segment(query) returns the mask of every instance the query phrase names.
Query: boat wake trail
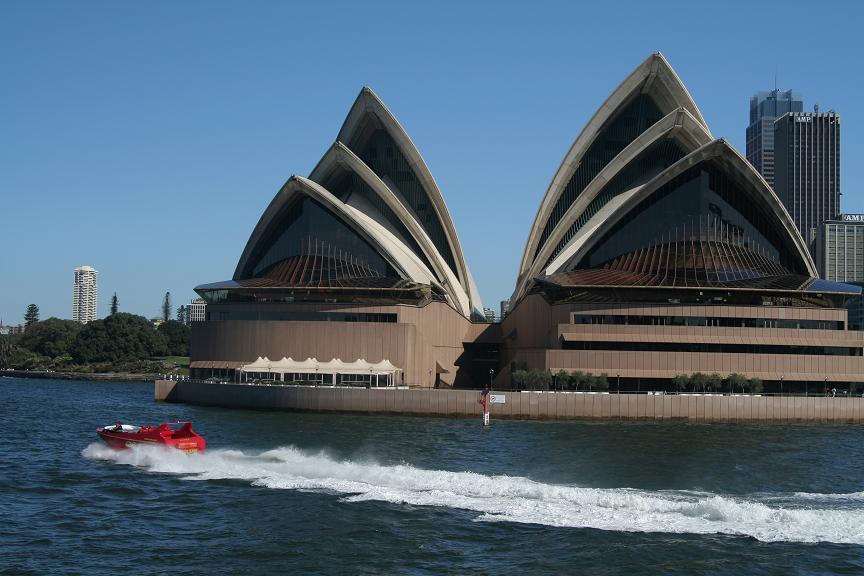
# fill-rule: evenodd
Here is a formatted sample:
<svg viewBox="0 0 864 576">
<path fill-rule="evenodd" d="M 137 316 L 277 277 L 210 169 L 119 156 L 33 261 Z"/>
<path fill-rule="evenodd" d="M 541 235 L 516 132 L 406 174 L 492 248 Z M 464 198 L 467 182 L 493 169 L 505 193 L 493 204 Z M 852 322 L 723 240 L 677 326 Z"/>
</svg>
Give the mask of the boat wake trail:
<svg viewBox="0 0 864 576">
<path fill-rule="evenodd" d="M 375 501 L 455 508 L 477 512 L 477 521 L 530 523 L 558 527 L 590 528 L 614 531 L 745 535 L 762 541 L 821 542 L 864 544 L 864 492 L 848 494 L 768 493 L 734 496 L 688 491 L 651 491 L 626 488 L 603 489 L 547 484 L 521 477 L 422 469 L 407 465 L 382 465 L 372 462 L 333 459 L 324 453 L 308 452 L 289 446 L 254 454 L 236 450 L 213 450 L 189 456 L 177 451 L 142 445 L 126 451 L 115 451 L 95 442 L 82 452 L 86 458 L 140 467 L 153 472 L 174 474 L 189 480 L 235 479 L 274 489 L 316 491 L 340 495 L 345 502 Z"/>
</svg>

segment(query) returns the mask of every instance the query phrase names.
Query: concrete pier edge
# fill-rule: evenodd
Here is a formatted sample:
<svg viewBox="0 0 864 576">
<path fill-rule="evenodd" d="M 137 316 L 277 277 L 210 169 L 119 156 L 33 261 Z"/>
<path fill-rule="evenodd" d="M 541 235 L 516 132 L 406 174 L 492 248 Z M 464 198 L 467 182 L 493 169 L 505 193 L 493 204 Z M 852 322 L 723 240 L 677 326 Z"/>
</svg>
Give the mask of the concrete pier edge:
<svg viewBox="0 0 864 576">
<path fill-rule="evenodd" d="M 492 419 L 545 420 L 673 420 L 693 422 L 767 422 L 864 423 L 864 397 L 838 397 L 756 396 L 616 394 L 551 391 L 528 392 L 494 391 L 505 398 L 504 404 L 493 404 Z M 482 417 L 478 390 L 410 388 L 357 388 L 235 384 L 187 381 L 157 380 L 154 387 L 154 400 L 219 407 L 297 411 L 362 413 L 449 417 Z"/>
</svg>

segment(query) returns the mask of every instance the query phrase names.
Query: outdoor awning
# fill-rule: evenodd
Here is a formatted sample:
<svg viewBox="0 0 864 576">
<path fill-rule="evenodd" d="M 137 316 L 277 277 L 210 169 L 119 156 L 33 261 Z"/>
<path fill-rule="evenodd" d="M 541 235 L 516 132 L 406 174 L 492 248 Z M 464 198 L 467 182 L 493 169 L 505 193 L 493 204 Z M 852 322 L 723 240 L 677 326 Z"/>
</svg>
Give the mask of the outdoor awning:
<svg viewBox="0 0 864 576">
<path fill-rule="evenodd" d="M 340 359 L 336 358 L 326 362 L 321 362 L 313 358 L 299 361 L 284 357 L 277 361 L 272 361 L 265 357 L 259 357 L 256 361 L 242 366 L 241 371 L 248 372 L 295 373 L 358 374 L 369 374 L 373 375 L 392 374 L 401 370 L 386 359 L 374 364 L 363 359 L 359 359 L 352 362 L 345 362 Z"/>
<path fill-rule="evenodd" d="M 244 362 L 228 361 L 194 361 L 190 363 L 190 368 L 199 369 L 203 368 L 208 369 L 234 369 L 239 368 L 245 364 Z"/>
</svg>

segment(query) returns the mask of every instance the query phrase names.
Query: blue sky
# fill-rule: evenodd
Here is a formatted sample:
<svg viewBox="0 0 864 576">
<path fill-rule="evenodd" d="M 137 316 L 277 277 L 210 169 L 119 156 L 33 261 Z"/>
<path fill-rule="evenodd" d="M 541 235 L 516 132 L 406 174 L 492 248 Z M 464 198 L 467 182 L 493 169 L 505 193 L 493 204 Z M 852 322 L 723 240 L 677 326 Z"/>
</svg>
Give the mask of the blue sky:
<svg viewBox="0 0 864 576">
<path fill-rule="evenodd" d="M 712 130 L 743 151 L 749 98 L 755 91 L 773 88 L 776 70 L 779 87 L 803 92 L 806 108 L 836 109 L 842 116 L 842 205 L 845 212 L 863 212 L 864 88 L 860 66 L 861 2 L 594 2 L 305 2 L 41 2 L 8 0 L 0 5 L 0 317 L 4 323 L 21 323 L 27 303 L 39 304 L 43 316 L 71 317 L 73 268 L 87 263 L 99 270 L 99 316 L 106 314 L 111 295 L 117 292 L 121 310 L 155 317 L 167 290 L 177 305 L 194 298 L 194 285 L 230 278 L 242 250 L 261 213 L 288 176 L 308 174 L 332 142 L 360 87 L 369 84 L 397 116 L 423 155 L 444 195 L 485 304 L 495 306 L 511 292 L 529 228 L 554 171 L 584 124 L 619 82 L 652 51 L 662 51 L 689 89 Z"/>
</svg>

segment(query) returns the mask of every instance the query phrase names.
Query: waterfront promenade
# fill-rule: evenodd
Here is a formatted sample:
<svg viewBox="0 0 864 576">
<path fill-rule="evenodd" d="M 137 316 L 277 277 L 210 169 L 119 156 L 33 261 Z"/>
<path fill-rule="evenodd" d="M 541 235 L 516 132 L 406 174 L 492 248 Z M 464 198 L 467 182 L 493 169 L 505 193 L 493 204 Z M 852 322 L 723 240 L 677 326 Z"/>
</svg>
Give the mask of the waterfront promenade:
<svg viewBox="0 0 864 576">
<path fill-rule="evenodd" d="M 531 420 L 575 420 L 588 419 L 629 420 L 680 420 L 694 422 L 748 422 L 759 421 L 827 423 L 864 422 L 864 397 L 725 395 L 714 394 L 590 393 L 554 391 L 495 391 L 495 395 L 503 398 L 503 403 L 493 404 L 492 418 Z M 482 408 L 478 402 L 479 393 L 475 390 L 440 389 L 320 387 L 285 385 L 267 385 L 161 380 L 155 382 L 155 400 L 162 401 L 225 407 L 302 411 L 390 414 L 450 417 L 482 417 Z"/>
</svg>

